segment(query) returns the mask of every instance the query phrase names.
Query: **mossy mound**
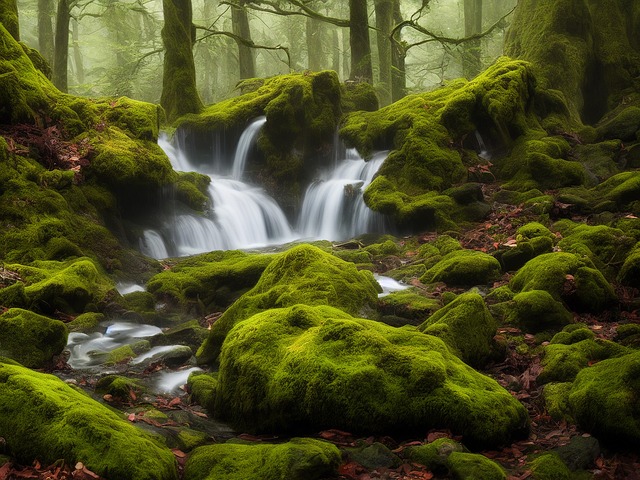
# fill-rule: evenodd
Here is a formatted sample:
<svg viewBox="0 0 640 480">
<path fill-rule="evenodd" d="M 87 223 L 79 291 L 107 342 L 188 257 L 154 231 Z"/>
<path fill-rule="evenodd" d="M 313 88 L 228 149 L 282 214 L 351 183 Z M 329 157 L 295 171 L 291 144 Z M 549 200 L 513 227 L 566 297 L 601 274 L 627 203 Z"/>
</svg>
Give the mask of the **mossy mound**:
<svg viewBox="0 0 640 480">
<path fill-rule="evenodd" d="M 428 270 L 421 278 L 421 282 L 426 283 L 443 282 L 453 286 L 463 286 L 486 285 L 498 279 L 501 274 L 501 267 L 499 261 L 490 255 L 479 251 L 467 250 L 458 250 L 445 255 L 440 261 Z"/>
<path fill-rule="evenodd" d="M 88 312 L 78 316 L 73 320 L 67 324 L 68 330 L 71 332 L 80 332 L 92 330 L 96 327 L 106 318 L 104 314 L 96 312 Z"/>
<path fill-rule="evenodd" d="M 230 480 L 256 478 L 267 480 L 312 480 L 332 477 L 336 475 L 341 459 L 340 452 L 336 446 L 327 442 L 306 438 L 295 438 L 283 444 L 253 444 L 230 441 L 226 443 L 204 446 L 195 449 L 185 464 L 184 480 Z"/>
<path fill-rule="evenodd" d="M 467 173 L 458 142 L 482 126 L 488 136 L 501 142 L 520 135 L 527 130 L 528 107 L 533 93 L 534 80 L 526 63 L 502 58 L 471 82 L 459 80 L 432 92 L 409 96 L 376 112 L 354 112 L 346 117 L 340 134 L 367 157 L 375 150 L 392 149 L 373 182 L 368 187 L 365 193 L 365 200 L 372 209 L 391 215 L 401 227 L 412 229 L 456 226 L 450 219 L 464 216 L 464 211 L 451 196 L 438 194 L 466 179 Z"/>
<path fill-rule="evenodd" d="M 426 317 L 428 317 L 441 307 L 440 302 L 433 298 L 429 298 L 410 290 L 404 290 L 391 293 L 380 298 L 378 305 L 378 310 L 385 316 L 382 320 L 386 323 L 391 324 L 386 317 L 406 319 L 404 323 L 411 323 L 415 325 L 423 322 Z M 397 327 L 402 325 L 393 325 Z"/>
<path fill-rule="evenodd" d="M 516 292 L 525 292 L 535 290 L 544 290 L 550 293 L 553 298 L 563 302 L 573 309 L 598 312 L 615 304 L 616 298 L 613 288 L 596 268 L 591 261 L 566 252 L 554 252 L 541 255 L 532 259 L 523 266 L 510 281 L 510 288 Z"/>
<path fill-rule="evenodd" d="M 497 358 L 498 352 L 493 338 L 496 334 L 497 324 L 485 304 L 481 296 L 475 293 L 467 293 L 461 295 L 429 317 L 418 329 L 427 334 L 439 337 L 466 363 L 476 368 L 485 366 L 488 362 Z"/>
<path fill-rule="evenodd" d="M 209 336 L 198 351 L 197 356 L 199 362 L 208 363 L 216 359 L 225 338 L 233 326 L 259 312 L 273 308 L 285 307 L 298 304 L 315 305 L 329 305 L 341 309 L 350 314 L 360 315 L 374 309 L 377 303 L 377 295 L 380 288 L 370 271 L 358 271 L 352 263 L 345 262 L 314 246 L 306 244 L 294 247 L 275 258 L 264 271 L 256 285 L 237 301 L 212 325 Z"/>
<path fill-rule="evenodd" d="M 531 290 L 529 291 L 524 291 L 515 295 L 512 300 L 507 303 L 507 310 L 506 321 L 517 325 L 527 332 L 536 333 L 547 330 L 556 331 L 564 327 L 573 321 L 573 315 L 568 311 L 560 301 L 554 299 L 552 295 L 548 292 L 543 290 Z"/>
<path fill-rule="evenodd" d="M 364 433 L 423 432 L 431 428 L 450 428 L 471 445 L 489 446 L 505 443 L 527 431 L 528 417 L 523 406 L 493 380 L 480 374 L 453 355 L 441 340 L 408 327 L 398 329 L 373 321 L 355 318 L 331 306 L 296 306 L 265 311 L 237 324 L 223 344 L 213 404 L 206 407 L 240 428 L 256 431 L 315 431 L 329 427 Z"/>
<path fill-rule="evenodd" d="M 24 293 L 27 304 L 14 306 L 27 307 L 41 313 L 52 313 L 57 310 L 67 313 L 81 313 L 94 310 L 110 297 L 116 295 L 115 287 L 111 281 L 91 259 L 84 258 L 65 262 L 49 261 L 37 261 L 28 266 L 15 264 L 7 265 L 6 268 L 19 274 L 24 280 Z"/>
<path fill-rule="evenodd" d="M 549 253 L 552 251 L 555 239 L 555 235 L 545 226 L 537 222 L 529 222 L 516 230 L 516 245 L 503 246 L 493 254 L 501 263 L 503 270 L 508 271 L 518 270 L 528 261 L 535 257 L 544 253 Z"/>
<path fill-rule="evenodd" d="M 122 401 L 129 401 L 132 397 L 132 395 L 139 395 L 147 389 L 138 381 L 118 375 L 107 375 L 97 380 L 95 388 L 97 393 L 110 395 L 115 399 Z"/>
<path fill-rule="evenodd" d="M 1 362 L 0 370 L 0 434 L 20 463 L 27 464 L 37 460 L 45 464 L 52 464 L 61 459 L 72 466 L 81 461 L 92 471 L 106 478 L 131 479 L 178 480 L 175 458 L 169 449 L 160 445 L 151 437 L 128 422 L 118 414 L 53 376 L 34 372 L 16 364 Z"/>
<path fill-rule="evenodd" d="M 548 453 L 539 456 L 532 461 L 530 465 L 532 476 L 535 480 L 571 480 L 573 477 L 572 473 L 559 456 L 555 453 Z"/>
<path fill-rule="evenodd" d="M 542 363 L 543 369 L 537 379 L 539 384 L 551 382 L 566 382 L 573 381 L 580 371 L 589 366 L 591 363 L 628 354 L 631 350 L 614 342 L 602 339 L 595 338 L 592 332 L 586 328 L 573 328 L 569 326 L 564 331 L 557 334 L 545 348 Z"/>
<path fill-rule="evenodd" d="M 178 260 L 170 269 L 159 273 L 151 278 L 147 283 L 147 290 L 157 298 L 168 304 L 188 312 L 194 310 L 200 314 L 208 313 L 225 309 L 245 292 L 256 284 L 265 269 L 275 257 L 271 254 L 250 254 L 239 251 L 217 251 Z"/>
<path fill-rule="evenodd" d="M 626 258 L 619 272 L 618 278 L 622 284 L 638 288 L 640 288 L 640 243 L 637 243 L 636 245 Z"/>
<path fill-rule="evenodd" d="M 61 353 L 66 345 L 68 332 L 66 326 L 60 321 L 51 319 L 34 313 L 30 311 L 17 308 L 11 308 L 0 315 L 0 356 L 13 359 L 30 368 L 40 368 L 52 360 L 53 356 Z"/>
<path fill-rule="evenodd" d="M 573 416 L 580 427 L 593 434 L 600 440 L 628 447 L 640 445 L 640 415 L 638 411 L 637 399 L 640 392 L 640 385 L 638 381 L 640 369 L 640 352 L 635 352 L 620 357 L 604 360 L 588 368 L 583 369 L 577 376 L 569 392 L 568 403 Z"/>
</svg>

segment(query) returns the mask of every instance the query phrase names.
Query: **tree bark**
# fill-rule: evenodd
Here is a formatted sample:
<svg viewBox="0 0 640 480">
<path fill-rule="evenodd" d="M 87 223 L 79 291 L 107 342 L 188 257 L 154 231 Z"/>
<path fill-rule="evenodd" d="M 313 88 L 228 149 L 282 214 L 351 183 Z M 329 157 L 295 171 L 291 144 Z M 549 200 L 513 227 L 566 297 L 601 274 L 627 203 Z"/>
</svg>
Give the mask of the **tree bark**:
<svg viewBox="0 0 640 480">
<path fill-rule="evenodd" d="M 401 36 L 401 30 L 398 30 L 395 34 L 391 43 L 392 47 L 392 68 L 391 83 L 392 101 L 394 102 L 402 98 L 406 95 L 406 67 L 405 63 L 406 55 L 406 45 Z M 393 0 L 393 19 L 396 24 L 400 24 L 403 20 L 400 9 L 399 0 Z"/>
<path fill-rule="evenodd" d="M 321 23 L 316 19 L 309 17 L 306 20 L 306 39 L 308 58 L 308 68 L 313 71 L 317 71 L 322 69 L 325 58 L 321 38 Z"/>
<path fill-rule="evenodd" d="M 53 0 L 38 0 L 38 42 L 39 50 L 49 65 L 53 65 L 54 61 L 54 35 L 52 23 L 53 7 Z"/>
<path fill-rule="evenodd" d="M 350 12 L 350 39 L 351 61 L 351 80 L 362 81 L 372 83 L 373 79 L 369 33 L 367 4 L 367 0 L 349 0 Z"/>
<path fill-rule="evenodd" d="M 390 36 L 393 24 L 393 0 L 375 0 L 376 26 L 377 31 L 376 36 L 378 50 L 379 64 L 379 86 L 378 90 L 381 106 L 389 105 L 391 98 L 391 82 L 392 60 L 391 43 Z"/>
<path fill-rule="evenodd" d="M 79 36 L 78 21 L 75 19 L 73 19 L 72 24 L 72 31 L 73 49 L 74 61 L 76 80 L 78 84 L 82 84 L 85 82 L 83 61 L 79 43 Z"/>
<path fill-rule="evenodd" d="M 55 86 L 63 92 L 68 92 L 68 61 L 69 39 L 70 9 L 68 0 L 59 0 L 58 5 L 56 19 L 55 46 L 53 72 L 52 80 Z"/>
<path fill-rule="evenodd" d="M 0 0 L 0 21 L 3 25 L 16 41 L 20 40 L 18 15 L 17 0 Z"/>
<path fill-rule="evenodd" d="M 465 42 L 463 46 L 463 74 L 469 79 L 474 77 L 480 72 L 482 67 L 481 56 L 481 39 Z M 482 20 L 483 16 L 482 12 L 483 0 L 464 0 L 464 13 L 465 37 L 480 33 L 482 32 Z"/>
<path fill-rule="evenodd" d="M 234 34 L 251 43 L 251 32 L 247 12 L 244 6 L 245 2 L 242 0 L 239 7 L 232 7 L 232 28 Z M 240 79 L 254 78 L 256 76 L 255 67 L 255 61 L 253 49 L 237 41 L 238 47 L 238 59 L 240 74 Z"/>
<path fill-rule="evenodd" d="M 192 22 L 192 7 L 191 0 L 163 0 L 164 24 L 162 31 L 162 37 L 165 51 L 163 75 L 163 85 L 161 99 L 161 105 L 165 110 L 168 120 L 172 121 L 181 116 L 188 113 L 197 113 L 204 107 L 197 91 L 195 67 L 193 56 L 193 44 L 195 40 L 195 28 Z"/>
</svg>

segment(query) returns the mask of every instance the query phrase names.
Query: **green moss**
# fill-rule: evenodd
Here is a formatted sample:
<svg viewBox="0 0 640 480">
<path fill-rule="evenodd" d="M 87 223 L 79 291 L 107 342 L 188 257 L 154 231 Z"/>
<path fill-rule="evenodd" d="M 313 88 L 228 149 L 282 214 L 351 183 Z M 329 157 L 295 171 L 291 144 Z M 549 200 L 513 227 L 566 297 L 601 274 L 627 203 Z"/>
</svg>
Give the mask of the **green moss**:
<svg viewBox="0 0 640 480">
<path fill-rule="evenodd" d="M 284 307 L 298 304 L 315 305 L 328 305 L 340 308 L 348 313 L 358 315 L 375 308 L 379 286 L 370 271 L 358 271 L 354 265 L 343 261 L 313 246 L 305 244 L 292 248 L 276 257 L 264 271 L 256 285 L 231 306 L 212 326 L 208 338 L 199 350 L 197 356 L 199 362 L 207 363 L 216 359 L 226 336 L 233 326 L 259 312 L 272 308 Z"/>
<path fill-rule="evenodd" d="M 465 452 L 464 448 L 461 444 L 450 438 L 441 438 L 429 443 L 417 446 L 408 447 L 406 451 L 406 456 L 412 461 L 424 465 L 435 473 L 442 474 L 448 474 L 449 469 L 448 462 L 449 456 L 454 452 Z"/>
<path fill-rule="evenodd" d="M 640 345 L 640 324 L 630 323 L 632 324 L 627 324 L 619 325 L 616 330 L 616 334 L 615 341 L 620 344 L 624 346 L 629 346 L 637 349 Z"/>
<path fill-rule="evenodd" d="M 207 195 L 207 189 L 210 182 L 210 177 L 194 172 L 179 172 L 179 178 L 176 184 L 176 193 L 177 199 L 194 210 L 199 211 L 203 211 L 210 201 Z"/>
<path fill-rule="evenodd" d="M 164 114 L 159 106 L 154 104 L 138 101 L 125 97 L 121 97 L 109 102 L 108 106 L 104 105 L 98 112 L 103 120 L 107 121 L 112 125 L 117 127 L 121 130 L 129 133 L 132 138 L 156 142 L 158 138 L 160 125 L 164 120 Z"/>
<path fill-rule="evenodd" d="M 560 301 L 555 300 L 549 292 L 542 290 L 531 290 L 529 291 L 524 291 L 515 295 L 510 303 L 506 320 L 519 326 L 525 331 L 535 333 L 547 330 L 557 330 L 572 322 L 573 316 L 564 306 Z"/>
<path fill-rule="evenodd" d="M 20 366 L 0 362 L 0 434 L 5 438 L 10 449 L 21 463 L 28 464 L 37 459 L 44 464 L 51 464 L 63 458 L 67 464 L 75 465 L 80 460 L 92 471 L 104 477 L 137 480 L 151 479 L 173 480 L 178 478 L 175 459 L 171 452 L 111 410 L 53 376 L 34 372 Z"/>
<path fill-rule="evenodd" d="M 273 260 L 275 256 L 268 254 L 255 255 L 237 251 L 218 251 L 178 260 L 172 268 L 164 271 L 152 277 L 147 283 L 147 290 L 159 299 L 172 305 L 178 306 L 187 311 L 198 309 L 199 314 L 225 309 L 242 294 L 255 285 L 265 269 Z"/>
<path fill-rule="evenodd" d="M 185 465 L 185 480 L 237 480 L 251 478 L 260 478 L 266 480 L 288 479 L 293 480 L 314 480 L 335 476 L 341 459 L 339 450 L 333 444 L 315 439 L 295 438 L 285 443 L 279 444 L 244 444 L 230 443 L 209 445 L 195 449 Z"/>
<path fill-rule="evenodd" d="M 569 403 L 572 414 L 580 427 L 593 434 L 601 440 L 622 445 L 627 447 L 640 445 L 640 422 L 636 399 L 639 393 L 638 374 L 640 370 L 640 351 L 616 358 L 604 360 L 588 368 L 583 369 L 577 376 L 574 382 L 569 395 Z"/>
<path fill-rule="evenodd" d="M 111 395 L 112 397 L 121 401 L 129 401 L 132 397 L 132 391 L 134 395 L 139 395 L 147 389 L 139 382 L 135 380 L 117 375 L 108 375 L 97 380 L 95 388 L 97 393 Z"/>
<path fill-rule="evenodd" d="M 506 480 L 507 474 L 501 466 L 483 455 L 463 452 L 452 452 L 448 458 L 449 468 L 454 479 L 459 480 L 471 480 L 475 479 L 498 480 Z"/>
<path fill-rule="evenodd" d="M 536 458 L 531 462 L 530 467 L 534 479 L 539 480 L 571 480 L 573 477 L 571 472 L 559 456 L 555 453 L 546 453 Z"/>
<path fill-rule="evenodd" d="M 422 322 L 433 313 L 440 308 L 440 304 L 435 298 L 429 298 L 410 290 L 401 290 L 403 291 L 392 292 L 380 298 L 378 304 L 379 311 L 384 315 L 403 318 L 409 320 L 409 323 Z"/>
<path fill-rule="evenodd" d="M 105 315 L 101 313 L 92 312 L 88 312 L 78 316 L 73 320 L 67 324 L 67 326 L 70 332 L 76 332 L 87 331 L 97 327 L 99 323 L 105 319 Z"/>
<path fill-rule="evenodd" d="M 477 368 L 485 366 L 489 361 L 496 359 L 498 353 L 493 338 L 496 334 L 497 324 L 485 304 L 481 296 L 475 293 L 467 293 L 459 296 L 429 317 L 418 329 L 427 334 L 439 337 L 466 363 Z"/>
<path fill-rule="evenodd" d="M 602 120 L 597 127 L 598 134 L 601 138 L 608 139 L 619 139 L 625 141 L 632 141 L 636 139 L 636 134 L 640 129 L 640 108 L 634 105 L 613 112 Z"/>
<path fill-rule="evenodd" d="M 195 372 L 190 374 L 188 380 L 188 385 L 192 400 L 212 411 L 214 410 L 215 401 L 218 383 L 217 378 L 217 373 L 209 374 L 202 372 Z"/>
<path fill-rule="evenodd" d="M 148 340 L 141 340 L 132 344 L 127 344 L 110 351 L 103 363 L 105 365 L 113 365 L 121 363 L 126 363 L 133 358 L 142 353 L 149 351 L 151 346 Z"/>
<path fill-rule="evenodd" d="M 570 382 L 563 382 L 561 383 L 549 383 L 544 386 L 543 392 L 546 410 L 553 419 L 557 421 L 564 420 L 571 420 L 571 416 L 568 401 L 569 392 L 571 391 L 572 383 Z"/>
<path fill-rule="evenodd" d="M 208 334 L 208 330 L 200 325 L 197 320 L 191 320 L 164 331 L 162 338 L 166 340 L 167 344 L 176 345 L 186 345 L 190 347 L 195 351 L 206 338 Z"/>
<path fill-rule="evenodd" d="M 571 253 L 559 252 L 552 252 L 535 257 L 519 270 L 510 282 L 510 288 L 516 292 L 536 290 L 544 290 L 550 293 L 556 300 L 563 301 L 572 308 L 579 310 L 600 311 L 614 304 L 616 300 L 615 294 L 612 287 L 595 267 L 590 260 L 581 258 Z"/>
<path fill-rule="evenodd" d="M 296 306 L 265 311 L 237 324 L 225 340 L 221 353 L 214 411 L 239 428 L 255 431 L 314 431 L 329 427 L 365 434 L 381 432 L 423 432 L 431 428 L 450 428 L 470 444 L 494 445 L 503 443 L 527 430 L 527 416 L 523 406 L 494 381 L 478 373 L 454 356 L 441 340 L 407 327 L 397 329 L 377 322 L 354 318 L 340 310 L 326 306 Z"/>
<path fill-rule="evenodd" d="M 53 356 L 61 353 L 67 342 L 67 328 L 62 322 L 45 317 L 23 309 L 12 308 L 0 315 L 0 356 L 11 358 L 30 368 L 40 368 L 52 360 Z"/>
<path fill-rule="evenodd" d="M 346 113 L 360 111 L 377 111 L 379 104 L 375 89 L 370 83 L 364 82 L 346 82 L 341 85 L 341 103 L 342 111 Z"/>
<path fill-rule="evenodd" d="M 572 155 L 584 165 L 587 170 L 594 179 L 596 183 L 605 180 L 613 175 L 619 173 L 619 166 L 624 147 L 620 140 L 611 140 L 603 142 L 591 144 L 576 145 L 572 151 Z"/>
<path fill-rule="evenodd" d="M 435 265 L 431 268 L 421 277 L 421 281 L 425 283 L 444 282 L 450 285 L 463 286 L 470 286 L 482 284 L 488 284 L 497 279 L 501 274 L 501 270 L 500 263 L 492 256 L 482 252 L 469 250 L 462 250 L 452 252 L 446 255 Z"/>
</svg>

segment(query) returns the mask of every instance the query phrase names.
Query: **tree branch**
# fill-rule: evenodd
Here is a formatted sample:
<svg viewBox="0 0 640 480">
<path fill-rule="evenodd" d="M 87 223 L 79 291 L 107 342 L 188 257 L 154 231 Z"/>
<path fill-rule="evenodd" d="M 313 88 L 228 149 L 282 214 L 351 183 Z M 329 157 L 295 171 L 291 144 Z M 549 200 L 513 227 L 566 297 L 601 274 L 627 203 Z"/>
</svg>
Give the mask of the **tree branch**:
<svg viewBox="0 0 640 480">
<path fill-rule="evenodd" d="M 311 18 L 340 27 L 350 28 L 350 21 L 348 20 L 326 16 L 310 8 L 299 0 L 289 0 L 289 4 L 300 8 L 300 11 L 283 9 L 275 1 L 265 0 L 258 0 L 244 6 L 253 10 L 284 16 L 292 16 L 297 15 Z M 233 6 L 239 8 L 243 8 L 239 5 L 229 0 L 223 0 L 218 3 Z M 271 8 L 263 7 L 259 5 L 266 5 Z"/>
</svg>

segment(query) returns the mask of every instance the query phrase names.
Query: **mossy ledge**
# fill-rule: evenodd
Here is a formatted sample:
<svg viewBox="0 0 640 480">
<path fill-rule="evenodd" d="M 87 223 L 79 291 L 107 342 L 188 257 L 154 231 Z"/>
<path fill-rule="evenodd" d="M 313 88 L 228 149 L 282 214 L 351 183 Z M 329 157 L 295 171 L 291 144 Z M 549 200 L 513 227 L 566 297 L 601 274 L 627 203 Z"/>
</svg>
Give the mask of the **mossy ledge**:
<svg viewBox="0 0 640 480">
<path fill-rule="evenodd" d="M 176 460 L 170 450 L 111 410 L 53 376 L 32 371 L 17 364 L 0 360 L 0 433 L 17 459 L 24 464 L 30 464 L 36 460 L 48 465 L 62 459 L 71 465 L 81 462 L 94 472 L 104 477 L 125 480 L 178 480 Z"/>
</svg>

